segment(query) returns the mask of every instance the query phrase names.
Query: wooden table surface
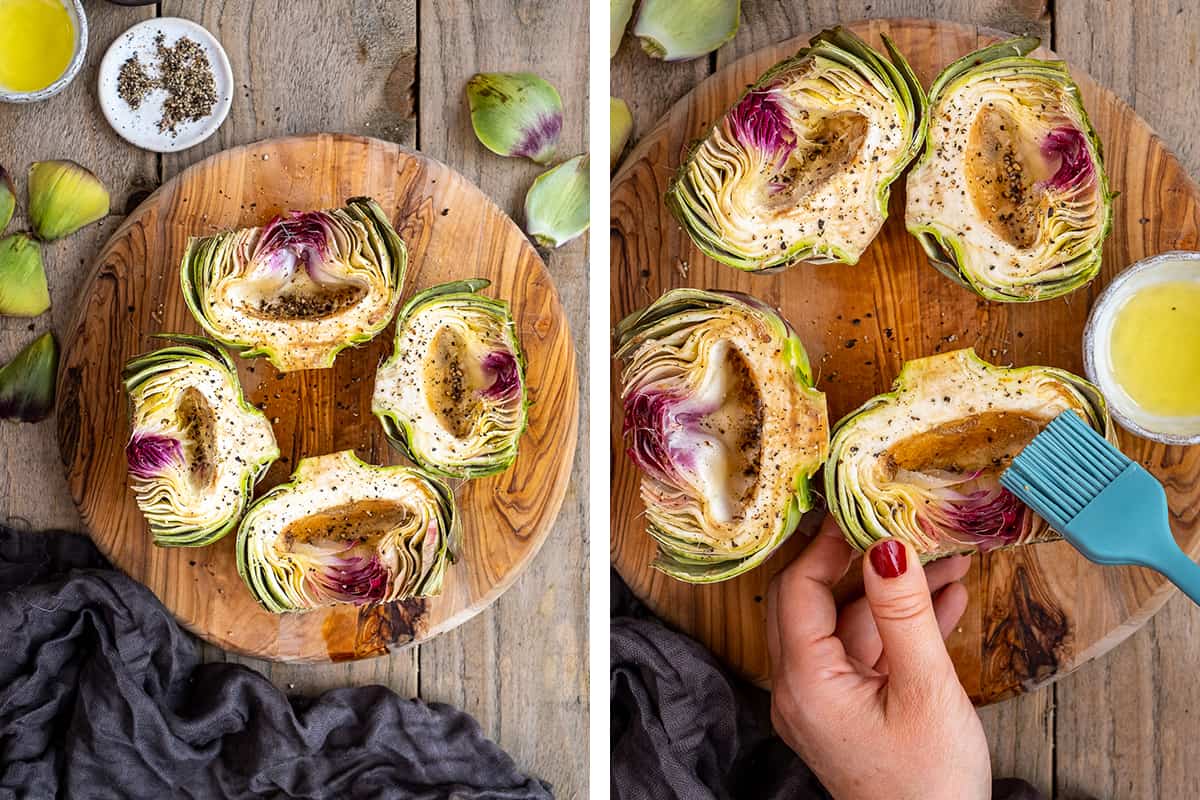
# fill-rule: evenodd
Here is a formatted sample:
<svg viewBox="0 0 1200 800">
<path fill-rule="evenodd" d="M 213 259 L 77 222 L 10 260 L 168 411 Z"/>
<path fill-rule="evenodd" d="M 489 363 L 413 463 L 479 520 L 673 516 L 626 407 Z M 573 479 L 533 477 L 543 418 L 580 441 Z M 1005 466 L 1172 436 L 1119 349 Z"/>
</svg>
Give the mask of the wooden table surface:
<svg viewBox="0 0 1200 800">
<path fill-rule="evenodd" d="M 586 140 L 587 78 L 587 14 L 584 0 L 499 0 L 483 3 L 470 0 L 167 0 L 141 8 L 124 8 L 99 0 L 85 0 L 91 30 L 86 67 L 67 90 L 46 102 L 28 106 L 0 105 L 0 163 L 17 177 L 23 204 L 24 173 L 32 161 L 68 157 L 94 170 L 113 194 L 110 217 L 44 249 L 53 305 L 51 312 L 33 321 L 0 317 L 0 363 L 37 334 L 51 326 L 64 332 L 81 282 L 95 253 L 124 217 L 156 186 L 198 160 L 230 147 L 272 136 L 317 131 L 338 131 L 381 138 L 416 148 L 462 172 L 519 222 L 525 190 L 541 169 L 527 161 L 494 157 L 475 140 L 465 108 L 464 83 L 477 71 L 527 70 L 542 74 L 561 91 L 565 112 L 563 157 L 583 151 Z M 581 424 L 572 483 L 553 533 L 526 573 L 488 611 L 433 642 L 377 659 L 330 665 L 288 665 L 235 657 L 205 643 L 206 661 L 238 661 L 262 672 L 287 692 L 311 694 L 343 685 L 385 684 L 404 696 L 451 703 L 475 715 L 485 731 L 513 756 L 520 768 L 553 784 L 558 798 L 587 796 L 587 702 L 586 597 L 587 425 Z M 112 133 L 95 100 L 96 69 L 107 47 L 125 28 L 157 14 L 192 18 L 216 34 L 228 53 L 237 87 L 229 117 L 215 136 L 188 151 L 160 156 L 134 148 Z M 0 519 L 20 517 L 36 528 L 82 529 L 67 489 L 51 419 L 35 425 L 0 424 Z M 579 240 L 544 256 L 567 311 L 578 355 L 587 359 L 586 244 Z M 580 419 L 586 420 L 588 387 L 583 375 Z"/>
<path fill-rule="evenodd" d="M 742 25 L 735 39 L 708 58 L 674 64 L 651 62 L 628 36 L 612 64 L 612 93 L 630 103 L 636 131 L 648 131 L 673 103 L 719 67 L 770 44 L 843 21 L 871 17 L 934 17 L 1037 35 L 1054 50 L 1130 103 L 1153 127 L 1194 175 L 1200 175 L 1200 141 L 1194 136 L 1200 116 L 1200 83 L 1196 82 L 1200 29 L 1200 4 L 1190 0 L 866 0 L 742 0 Z M 1200 707 L 1200 685 L 1193 665 L 1200 663 L 1200 611 L 1179 594 L 1143 628 L 1108 654 L 1048 687 L 982 710 L 996 776 L 1022 776 L 1054 800 L 1161 798 L 1165 800 L 1200 797 L 1200 760 L 1196 759 L 1195 729 Z"/>
</svg>

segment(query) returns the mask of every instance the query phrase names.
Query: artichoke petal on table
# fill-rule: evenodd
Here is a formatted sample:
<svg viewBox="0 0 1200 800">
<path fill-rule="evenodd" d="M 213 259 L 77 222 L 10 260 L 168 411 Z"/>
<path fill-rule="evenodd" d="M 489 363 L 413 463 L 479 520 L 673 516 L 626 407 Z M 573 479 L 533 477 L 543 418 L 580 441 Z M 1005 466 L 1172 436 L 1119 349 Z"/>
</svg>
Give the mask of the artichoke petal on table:
<svg viewBox="0 0 1200 800">
<path fill-rule="evenodd" d="M 1058 538 L 1046 523 L 999 484 L 999 476 L 1013 459 L 1060 411 L 1073 410 L 1097 431 L 1114 440 L 1115 432 L 1100 391 L 1084 379 L 1058 368 L 1035 366 L 1012 368 L 990 365 L 968 348 L 906 362 L 889 392 L 872 398 L 835 425 L 824 477 L 825 497 L 848 542 L 863 552 L 879 539 L 893 537 L 910 543 L 924 561 L 959 553 L 982 551 Z"/>
<path fill-rule="evenodd" d="M 1037 301 L 1061 296 L 1089 283 L 1099 273 L 1103 243 L 1112 226 L 1112 203 L 1099 140 L 1089 120 L 1077 86 L 1064 63 L 1027 57 L 1039 45 L 1036 38 L 1019 38 L 991 45 L 951 63 L 930 87 L 927 145 L 907 178 L 906 226 L 919 240 L 934 268 L 988 300 L 1007 302 Z"/>
<path fill-rule="evenodd" d="M 173 334 L 159 337 L 174 343 L 129 360 L 122 375 L 129 399 L 131 435 L 125 449 L 132 488 L 156 544 L 166 546 L 206 546 L 232 531 L 251 499 L 254 486 L 280 454 L 273 432 L 264 414 L 245 400 L 233 362 L 221 347 L 202 337 Z"/>
<path fill-rule="evenodd" d="M 393 354 L 377 370 L 372 409 L 393 446 L 427 471 L 444 477 L 477 478 L 505 471 L 516 459 L 519 439 L 527 424 L 527 397 L 524 362 L 508 303 L 479 294 L 490 282 L 476 279 L 438 285 L 417 294 L 398 313 Z"/>
<path fill-rule="evenodd" d="M 268 491 L 248 510 L 239 527 L 236 550 L 239 574 L 261 606 L 274 613 L 299 612 L 341 603 L 360 605 L 389 602 L 438 594 L 459 537 L 459 522 L 453 495 L 446 485 L 416 467 L 367 465 L 349 450 L 301 460 L 289 481 Z"/>
<path fill-rule="evenodd" d="M 666 203 L 698 248 L 715 260 L 749 272 L 775 271 L 799 263 L 857 262 L 886 219 L 891 185 L 919 150 L 924 132 L 925 95 L 911 68 L 887 37 L 883 37 L 890 61 L 847 30 L 839 28 L 816 35 L 808 47 L 765 72 L 690 151 L 666 192 Z"/>
<path fill-rule="evenodd" d="M 794 532 L 802 514 L 813 506 L 811 480 L 828 451 L 828 421 L 824 394 L 814 388 L 808 356 L 796 332 L 770 307 L 746 294 L 676 288 L 619 323 L 616 355 L 622 362 L 623 431 L 629 457 L 642 472 L 641 491 L 648 533 L 658 542 L 658 556 L 652 566 L 670 576 L 690 583 L 710 583 L 730 579 L 759 565 Z"/>
<path fill-rule="evenodd" d="M 341 350 L 370 340 L 390 322 L 399 300 L 407 265 L 407 248 L 378 204 L 369 198 L 351 198 L 345 207 L 323 211 L 290 212 L 259 228 L 246 228 L 190 240 L 181 265 L 181 286 L 189 310 L 208 334 L 248 356 L 264 355 L 282 372 L 330 367 Z"/>
</svg>

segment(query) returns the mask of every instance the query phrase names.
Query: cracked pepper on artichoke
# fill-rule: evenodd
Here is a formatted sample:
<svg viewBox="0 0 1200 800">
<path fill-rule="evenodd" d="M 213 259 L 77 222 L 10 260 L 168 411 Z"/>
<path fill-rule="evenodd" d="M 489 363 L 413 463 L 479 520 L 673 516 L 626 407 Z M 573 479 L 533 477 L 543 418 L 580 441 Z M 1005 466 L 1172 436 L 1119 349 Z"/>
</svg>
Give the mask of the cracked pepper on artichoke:
<svg viewBox="0 0 1200 800">
<path fill-rule="evenodd" d="M 1086 380 L 1060 369 L 1038 366 L 1011 368 L 990 365 L 968 348 L 906 362 L 889 393 L 875 396 L 835 425 L 824 475 L 825 499 L 850 544 L 863 551 L 882 538 L 893 537 L 911 543 L 924 561 L 958 553 L 989 550 L 1058 538 L 1043 520 L 1000 485 L 1000 475 L 1016 455 L 1060 412 L 1070 409 L 1100 433 L 1113 440 L 1115 433 L 1100 391 Z"/>
<path fill-rule="evenodd" d="M 1042 300 L 1060 296 L 1087 284 L 1099 273 L 1102 245 L 1111 227 L 1112 203 L 1098 140 L 1083 105 L 1078 88 L 1064 63 L 1026 57 L 1039 44 L 1035 38 L 1018 38 L 989 46 L 953 62 L 937 77 L 930 90 L 926 149 L 908 175 L 906 223 L 939 271 L 989 300 L 1012 302 Z"/>
<path fill-rule="evenodd" d="M 475 279 L 438 285 L 417 294 L 398 313 L 393 354 L 377 370 L 372 410 L 379 419 L 392 446 L 431 473 L 448 477 L 477 478 L 505 471 L 516 458 L 519 439 L 527 424 L 527 403 L 523 358 L 508 303 L 477 293 L 490 284 L 487 280 Z"/>
<path fill-rule="evenodd" d="M 617 329 L 617 356 L 622 362 L 623 431 L 630 459 L 642 472 L 641 491 L 648 531 L 659 544 L 654 567 L 677 579 L 694 583 L 711 583 L 732 578 L 761 564 L 795 529 L 802 514 L 813 506 L 810 482 L 828 452 L 828 421 L 824 394 L 814 388 L 807 354 L 795 331 L 771 308 L 748 295 L 677 288 L 621 322 Z"/>
<path fill-rule="evenodd" d="M 379 206 L 370 198 L 351 198 L 345 207 L 324 211 L 290 212 L 259 228 L 247 228 L 190 240 L 181 265 L 181 283 L 186 303 L 199 324 L 215 338 L 240 350 L 243 356 L 265 355 L 281 372 L 330 367 L 340 350 L 370 340 L 390 322 L 399 299 L 407 265 L 406 247 Z"/>
<path fill-rule="evenodd" d="M 175 343 L 130 360 L 122 374 L 130 405 L 130 437 L 125 450 L 132 487 L 156 544 L 175 546 L 204 546 L 217 540 L 233 529 L 250 501 L 253 487 L 280 453 L 273 432 L 264 415 L 245 400 L 232 359 L 218 346 L 202 337 L 172 335 L 160 337 Z"/>
<path fill-rule="evenodd" d="M 720 262 L 747 271 L 777 270 L 799 263 L 856 262 L 885 222 L 891 185 L 919 150 L 924 132 L 925 95 L 910 67 L 888 38 L 883 37 L 891 62 L 846 29 L 838 28 L 815 36 L 808 47 L 764 73 L 688 154 L 666 194 L 666 202 L 699 249 Z"/>
<path fill-rule="evenodd" d="M 237 532 L 237 570 L 254 596 L 267 610 L 277 613 L 308 610 L 337 603 L 370 604 L 439 594 L 445 571 L 452 559 L 459 529 L 454 497 L 446 485 L 417 468 L 367 465 L 348 450 L 300 461 L 290 481 L 267 492 L 248 510 Z"/>
</svg>

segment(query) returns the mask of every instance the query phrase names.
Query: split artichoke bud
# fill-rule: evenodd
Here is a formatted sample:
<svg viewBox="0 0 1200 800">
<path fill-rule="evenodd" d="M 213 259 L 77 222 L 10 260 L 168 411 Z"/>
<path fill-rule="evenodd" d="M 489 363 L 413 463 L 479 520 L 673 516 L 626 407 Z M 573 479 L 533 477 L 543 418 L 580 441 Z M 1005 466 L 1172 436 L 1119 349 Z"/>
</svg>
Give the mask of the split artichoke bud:
<svg viewBox="0 0 1200 800">
<path fill-rule="evenodd" d="M 16 205 L 16 193 L 11 178 L 4 168 L 0 165 L 0 234 L 6 229 L 15 211 Z"/>
<path fill-rule="evenodd" d="M 828 425 L 825 396 L 814 387 L 808 356 L 796 332 L 771 307 L 747 295 L 677 288 L 618 324 L 616 356 L 622 360 L 623 431 L 630 459 L 643 472 L 640 490 L 649 534 L 659 543 L 655 568 L 680 581 L 710 583 L 729 579 L 758 566 L 793 533 L 803 513 L 813 506 L 811 479 L 828 454 Z"/>
<path fill-rule="evenodd" d="M 966 349 L 906 362 L 889 393 L 876 396 L 836 424 L 824 476 L 826 501 L 850 544 L 863 552 L 879 539 L 893 537 L 910 543 L 925 561 L 959 553 L 983 551 L 1057 538 L 1044 521 L 999 484 L 1000 475 L 1012 460 L 1051 420 L 1064 410 L 1073 410 L 1097 431 L 1115 441 L 1115 433 L 1100 391 L 1086 380 L 1060 369 L 1037 366 L 1010 368 L 993 366 Z"/>
<path fill-rule="evenodd" d="M 624 150 L 632 132 L 633 120 L 629 107 L 622 99 L 610 97 L 610 170 L 615 168 Z"/>
<path fill-rule="evenodd" d="M 52 333 L 47 332 L 28 345 L 7 364 L 0 369 L 0 419 L 16 422 L 38 422 L 49 416 L 54 406 L 56 380 L 59 356 L 58 345 Z"/>
<path fill-rule="evenodd" d="M 666 194 L 666 202 L 698 248 L 716 260 L 745 271 L 775 271 L 803 261 L 855 263 L 877 234 L 887 215 L 890 187 L 919 150 L 924 130 L 925 95 L 909 65 L 887 37 L 883 37 L 891 62 L 846 29 L 839 28 L 819 33 L 804 50 L 768 70 L 716 124 L 686 158 Z"/>
<path fill-rule="evenodd" d="M 717 49 L 735 36 L 739 26 L 740 0 L 643 0 L 632 32 L 640 39 L 644 51 L 650 56 L 667 61 L 676 61 L 697 58 Z"/>
<path fill-rule="evenodd" d="M 908 177 L 906 225 L 920 241 L 933 267 L 988 300 L 1009 302 L 1045 300 L 1065 294 L 1089 283 L 1099 272 L 1103 242 L 1111 229 L 1112 201 L 1098 140 L 1065 63 L 1026 57 L 1038 45 L 1038 39 L 1022 38 L 999 43 L 970 54 L 947 66 L 931 86 L 927 145 Z"/>
<path fill-rule="evenodd" d="M 590 158 L 586 155 L 580 155 L 558 165 L 536 178 L 525 198 L 525 230 L 540 246 L 556 248 L 582 235 L 589 227 Z"/>
<path fill-rule="evenodd" d="M 454 497 L 448 487 L 415 467 L 366 465 L 349 450 L 300 461 L 290 481 L 267 492 L 248 510 L 238 530 L 237 569 L 253 595 L 267 610 L 276 613 L 309 610 L 338 603 L 365 604 L 390 602 L 438 594 L 460 533 Z"/>
<path fill-rule="evenodd" d="M 101 219 L 108 214 L 110 202 L 109 192 L 94 174 L 77 163 L 67 160 L 36 162 L 30 168 L 28 177 L 29 215 L 34 232 L 42 241 L 52 241 L 71 234 L 83 227 Z"/>
<path fill-rule="evenodd" d="M 556 157 L 563 123 L 562 101 L 556 89 L 541 77 L 531 73 L 478 73 L 467 82 L 466 91 L 473 129 L 479 141 L 492 152 L 505 157 L 526 157 L 539 164 L 548 164 Z"/>
<path fill-rule="evenodd" d="M 627 26 L 632 15 L 634 0 L 610 0 L 610 59 L 614 57 L 618 51 Z"/>
<path fill-rule="evenodd" d="M 282 372 L 330 367 L 340 350 L 370 340 L 386 326 L 394 314 L 403 284 L 407 261 L 407 249 L 381 208 L 370 198 L 352 198 L 344 208 L 322 211 L 290 212 L 259 228 L 247 228 L 190 240 L 181 265 L 182 295 L 195 319 L 210 335 L 250 356 L 264 355 Z"/>
<path fill-rule="evenodd" d="M 263 413 L 245 400 L 233 362 L 222 348 L 201 336 L 169 335 L 161 337 L 175 343 L 130 360 L 122 374 L 129 399 L 131 435 L 126 448 L 129 475 L 139 508 L 145 516 L 155 543 L 164 546 L 205 546 L 233 531 L 250 501 L 255 484 L 280 454 L 273 432 Z"/>
<path fill-rule="evenodd" d="M 437 285 L 414 296 L 398 313 L 393 355 L 377 370 L 372 410 L 379 419 L 391 444 L 416 464 L 437 475 L 466 479 L 504 472 L 516 458 L 519 439 L 527 424 L 527 404 L 523 358 L 508 303 L 478 294 L 490 282 L 478 279 Z"/>
<path fill-rule="evenodd" d="M 24 317 L 37 316 L 49 309 L 51 304 L 45 272 L 39 245 L 25 234 L 14 234 L 0 240 L 0 314 Z"/>
</svg>

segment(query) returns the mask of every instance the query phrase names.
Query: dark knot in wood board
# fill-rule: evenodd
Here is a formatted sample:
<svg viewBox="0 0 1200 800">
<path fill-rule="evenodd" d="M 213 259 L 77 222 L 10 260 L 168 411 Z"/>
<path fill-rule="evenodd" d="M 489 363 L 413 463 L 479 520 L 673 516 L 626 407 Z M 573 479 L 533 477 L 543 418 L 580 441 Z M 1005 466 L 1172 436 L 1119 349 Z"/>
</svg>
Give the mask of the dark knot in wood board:
<svg viewBox="0 0 1200 800">
<path fill-rule="evenodd" d="M 1061 654 L 1072 629 L 1064 611 L 1054 604 L 1050 591 L 1040 583 L 1039 576 L 1024 565 L 1017 565 L 1002 603 L 993 604 L 993 611 L 1003 611 L 1001 615 L 994 617 L 984 642 L 985 686 L 1011 687 L 1037 685 L 1054 676 L 1059 671 Z"/>
</svg>

